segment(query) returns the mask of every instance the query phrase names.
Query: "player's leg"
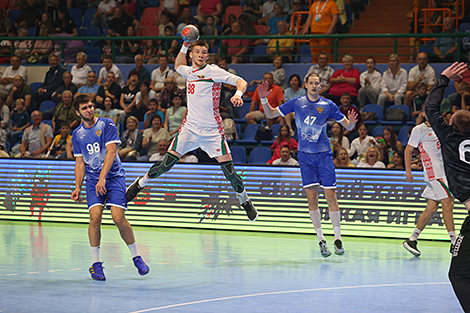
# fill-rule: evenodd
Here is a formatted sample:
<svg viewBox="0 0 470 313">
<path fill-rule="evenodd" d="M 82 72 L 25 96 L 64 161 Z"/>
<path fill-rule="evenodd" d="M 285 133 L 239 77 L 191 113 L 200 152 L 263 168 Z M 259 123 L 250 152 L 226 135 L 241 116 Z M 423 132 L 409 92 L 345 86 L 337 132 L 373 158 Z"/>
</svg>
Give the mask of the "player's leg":
<svg viewBox="0 0 470 313">
<path fill-rule="evenodd" d="M 454 223 L 453 214 L 454 203 L 453 198 L 449 197 L 441 200 L 442 210 L 443 219 L 450 238 L 451 240 L 451 244 L 454 245 L 456 240 L 456 236 Z"/>
<path fill-rule="evenodd" d="M 426 209 L 422 213 L 419 218 L 415 228 L 410 238 L 404 241 L 403 245 L 409 252 L 415 256 L 420 256 L 421 252 L 417 249 L 417 240 L 420 234 L 425 227 L 437 211 L 439 202 L 428 198 Z"/>
<path fill-rule="evenodd" d="M 93 262 L 89 269 L 90 274 L 93 279 L 102 281 L 106 280 L 103 269 L 102 262 L 100 256 L 101 227 L 102 214 L 105 197 L 103 196 L 97 196 L 95 190 L 97 181 L 88 180 L 86 184 L 87 200 L 87 204 L 89 209 L 90 221 L 88 229 L 88 233 L 91 249 Z"/>
<path fill-rule="evenodd" d="M 323 233 L 321 223 L 321 213 L 318 206 L 318 185 L 314 185 L 306 188 L 305 187 L 305 191 L 307 196 L 309 211 L 310 218 L 314 226 L 315 232 L 316 232 L 319 243 L 321 255 L 324 257 L 329 257 L 331 254 L 324 236 Z"/>
</svg>

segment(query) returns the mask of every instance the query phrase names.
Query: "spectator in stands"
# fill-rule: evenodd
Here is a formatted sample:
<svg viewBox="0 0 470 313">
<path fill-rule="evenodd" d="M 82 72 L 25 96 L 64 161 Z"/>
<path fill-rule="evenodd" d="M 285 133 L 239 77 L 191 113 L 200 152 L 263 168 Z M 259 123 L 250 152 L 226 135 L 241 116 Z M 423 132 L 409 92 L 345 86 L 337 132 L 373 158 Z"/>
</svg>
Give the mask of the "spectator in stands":
<svg viewBox="0 0 470 313">
<path fill-rule="evenodd" d="M 271 17 L 275 16 L 274 9 L 275 4 L 277 4 L 278 3 L 274 0 L 268 0 L 262 4 L 262 15 L 261 19 L 258 20 L 258 24 L 263 24 L 267 25 Z"/>
<path fill-rule="evenodd" d="M 249 18 L 249 17 L 245 15 L 241 15 L 238 19 L 239 24 L 240 22 L 241 32 L 247 35 L 256 35 L 257 33 L 253 23 Z M 233 32 L 232 29 L 231 32 Z"/>
<path fill-rule="evenodd" d="M 11 120 L 13 124 L 12 130 L 7 133 L 7 141 L 9 141 L 12 148 L 19 140 L 19 137 L 23 134 L 24 130 L 31 125 L 31 121 L 30 114 L 26 110 L 25 103 L 24 99 L 17 99 L 15 102 L 15 106 L 12 111 L 12 115 Z"/>
<path fill-rule="evenodd" d="M 122 2 L 121 0 L 120 7 L 124 14 L 131 16 L 129 17 L 134 17 L 136 12 L 136 5 L 134 1 L 132 0 L 123 0 Z"/>
<path fill-rule="evenodd" d="M 46 28 L 49 29 L 53 29 L 52 21 L 53 23 L 53 21 L 50 14 L 46 12 L 42 14 L 41 19 L 37 22 L 36 31 L 36 35 L 40 35 L 41 31 Z"/>
<path fill-rule="evenodd" d="M 274 84 L 280 86 L 283 91 L 287 88 L 286 79 L 286 75 L 285 71 L 282 67 L 283 64 L 282 57 L 283 56 L 277 55 L 275 56 L 274 57 L 273 63 L 274 69 L 270 72 L 273 74 Z M 250 82 L 249 87 L 255 83 L 259 85 L 263 82 L 260 80 L 255 80 Z"/>
<path fill-rule="evenodd" d="M 150 89 L 148 81 L 142 81 L 140 87 L 140 91 L 136 95 L 133 102 L 128 108 L 130 107 L 131 111 L 130 115 L 133 115 L 137 117 L 139 121 L 143 121 L 144 116 L 147 111 L 149 107 L 150 100 L 154 99 L 157 100 L 158 96 L 156 92 Z"/>
<path fill-rule="evenodd" d="M 113 0 L 104 0 L 99 3 L 97 12 L 94 16 L 92 21 L 91 26 L 95 27 L 99 27 L 103 30 L 109 27 L 109 22 L 113 20 L 114 18 L 114 10 L 115 10 L 117 6 L 115 1 Z"/>
<path fill-rule="evenodd" d="M 387 126 L 383 131 L 383 138 L 385 142 L 381 142 L 379 146 L 380 151 L 382 156 L 382 161 L 386 164 L 392 163 L 395 152 L 403 152 L 404 150 L 403 146 L 400 141 L 397 140 L 397 136 L 394 130 L 391 126 Z"/>
<path fill-rule="evenodd" d="M 88 73 L 87 78 L 87 85 L 83 86 L 78 89 L 77 93 L 75 93 L 74 98 L 78 97 L 80 95 L 84 94 L 90 96 L 92 102 L 95 102 L 95 99 L 98 92 L 99 87 L 100 87 L 97 83 L 97 76 L 95 72 L 92 71 Z"/>
<path fill-rule="evenodd" d="M 98 84 L 101 85 L 106 81 L 107 74 L 110 72 L 113 72 L 115 77 L 115 81 L 122 89 L 125 85 L 122 73 L 118 67 L 114 64 L 113 65 L 112 57 L 110 56 L 104 56 L 103 59 L 103 68 L 101 68 L 98 77 Z"/>
<path fill-rule="evenodd" d="M 187 6 L 182 9 L 182 11 L 181 18 L 177 21 L 176 26 L 176 33 L 181 32 L 184 27 L 188 25 L 195 25 L 200 24 L 198 20 L 192 16 L 192 12 L 191 8 Z"/>
<path fill-rule="evenodd" d="M 263 0 L 247 0 L 244 5 L 243 8 L 243 13 L 238 17 L 245 16 L 249 17 L 249 18 L 252 23 L 256 22 L 260 19 L 261 19 L 262 14 L 262 10 Z"/>
<path fill-rule="evenodd" d="M 0 80 L 0 93 L 4 96 L 9 95 L 10 91 L 14 84 L 14 78 L 17 74 L 21 76 L 25 82 L 27 82 L 28 76 L 26 67 L 22 66 L 20 58 L 16 56 L 12 56 L 10 62 L 11 66 L 7 67 L 4 72 L 2 77 Z"/>
<path fill-rule="evenodd" d="M 52 54 L 49 58 L 49 62 L 50 68 L 46 73 L 44 81 L 42 85 L 38 88 L 37 104 L 40 105 L 44 101 L 52 99 L 52 95 L 58 87 L 63 84 L 63 78 L 62 76 L 65 71 L 66 70 L 59 66 L 57 57 Z"/>
<path fill-rule="evenodd" d="M 38 63 L 43 64 L 47 62 L 47 58 L 52 52 L 54 48 L 54 44 L 53 40 L 36 40 L 33 47 L 31 51 L 31 55 L 28 59 L 28 63 L 32 63 L 33 64 Z M 41 30 L 39 36 L 42 37 L 48 37 L 54 34 L 51 34 L 51 29 L 45 28 Z"/>
<path fill-rule="evenodd" d="M 11 22 L 9 18 L 4 16 L 4 11 L 2 10 L 0 10 L 0 35 L 1 37 L 5 37 L 8 36 L 8 31 L 12 26 Z"/>
<path fill-rule="evenodd" d="M 279 32 L 278 25 L 279 21 L 285 21 L 286 23 L 290 22 L 288 20 L 287 14 L 286 16 L 283 12 L 282 6 L 278 3 L 275 3 L 274 6 L 273 10 L 274 14 L 269 20 L 267 24 L 267 34 L 275 35 L 279 34 L 280 30 Z M 287 28 L 286 31 L 288 30 Z"/>
<path fill-rule="evenodd" d="M 130 26 L 134 28 L 136 33 L 139 30 L 140 24 L 136 19 L 127 14 L 123 14 L 121 7 L 116 7 L 114 11 L 114 18 L 109 23 L 109 27 L 108 34 L 111 34 L 113 36 L 128 36 L 128 29 Z"/>
<path fill-rule="evenodd" d="M 170 141 L 171 137 L 166 129 L 161 127 L 162 123 L 161 117 L 158 115 L 154 115 L 151 120 L 152 127 L 144 130 L 142 146 L 144 149 L 148 149 L 147 155 L 143 156 L 138 159 L 140 161 L 148 161 L 153 154 L 158 153 L 158 144 L 160 140 L 165 139 L 166 141 Z"/>
<path fill-rule="evenodd" d="M 62 56 L 63 63 L 74 63 L 76 60 L 76 55 L 80 52 L 84 51 L 85 47 L 83 40 L 72 40 L 73 36 L 69 34 L 64 33 L 60 33 L 55 35 L 57 37 L 70 37 L 70 39 L 64 39 L 66 40 L 59 39 L 55 40 L 54 52 L 53 53 L 59 57 L 59 61 Z"/>
<path fill-rule="evenodd" d="M 75 85 L 79 88 L 80 88 L 87 85 L 88 83 L 87 76 L 88 78 L 88 73 L 93 71 L 90 66 L 86 64 L 87 58 L 87 54 L 84 52 L 78 52 L 76 60 L 77 60 L 77 64 L 72 66 L 71 70 L 72 78 L 73 76 L 72 83 Z"/>
<path fill-rule="evenodd" d="M 31 117 L 33 124 L 25 129 L 23 135 L 22 139 L 22 143 L 19 150 L 21 152 L 16 156 L 24 158 L 27 157 L 44 158 L 53 140 L 53 134 L 51 126 L 48 125 L 42 122 L 42 113 L 36 110 L 32 112 Z"/>
<path fill-rule="evenodd" d="M 128 116 L 126 123 L 127 129 L 123 133 L 121 137 L 121 142 L 118 148 L 118 153 L 122 161 L 135 160 L 143 154 L 145 153 L 142 148 L 143 132 L 139 131 L 139 122 L 136 117 L 132 116 Z"/>
<path fill-rule="evenodd" d="M 105 117 L 110 119 L 113 120 L 114 124 L 118 126 L 118 121 L 120 113 L 118 109 L 114 109 L 113 106 L 113 101 L 111 97 L 107 96 L 106 95 L 103 101 L 104 107 L 104 108 L 99 115 L 99 117 Z"/>
<path fill-rule="evenodd" d="M 306 95 L 306 90 L 303 88 L 301 88 L 302 83 L 299 75 L 297 74 L 292 74 L 289 79 L 289 84 L 291 86 L 287 88 L 284 92 L 284 102 L 286 102 L 291 99 L 295 97 Z M 292 121 L 293 121 L 295 117 L 295 113 L 289 113 L 289 114 L 285 116 L 285 121 L 291 132 L 291 137 L 292 135 L 293 137 L 294 133 L 292 126 Z"/>
<path fill-rule="evenodd" d="M 285 146 L 289 147 L 289 155 L 291 150 L 295 153 L 297 152 L 298 144 L 296 140 L 292 138 L 291 137 L 290 133 L 291 135 L 290 128 L 286 125 L 284 125 L 280 127 L 278 136 L 271 146 L 270 148 L 272 152 L 272 158 L 266 163 L 268 164 L 272 164 L 274 160 L 276 160 L 281 157 L 281 148 Z"/>
<path fill-rule="evenodd" d="M 259 91 L 259 85 L 253 95 L 249 113 L 245 115 L 246 122 L 249 124 L 256 124 L 257 121 L 264 119 L 266 119 L 266 114 L 265 116 L 264 110 L 260 102 Z M 270 92 L 267 98 L 270 105 L 274 108 L 283 103 L 284 97 L 282 90 L 279 86 L 273 84 L 273 74 L 269 72 L 264 74 L 263 81 L 268 82 L 268 91 Z M 267 126 L 269 127 L 277 123 L 284 124 L 284 118 L 280 116 L 277 118 L 267 120 Z M 256 106 L 260 106 L 258 110 L 256 110 Z"/>
<path fill-rule="evenodd" d="M 318 65 L 312 65 L 309 69 L 307 73 L 304 78 L 304 83 L 303 88 L 305 88 L 305 80 L 311 73 L 315 73 L 320 76 L 321 80 L 321 89 L 319 94 L 324 97 L 329 91 L 331 87 L 330 79 L 336 71 L 328 65 L 328 54 L 322 52 L 318 57 Z"/>
<path fill-rule="evenodd" d="M 169 145 L 169 143 L 167 140 L 163 139 L 158 142 L 158 153 L 154 153 L 150 158 L 149 161 L 155 162 L 160 161 L 161 163 L 165 157 L 166 156 Z"/>
<path fill-rule="evenodd" d="M 159 58 L 159 67 L 153 71 L 152 70 L 150 88 L 156 92 L 158 93 L 162 91 L 165 87 L 165 81 L 167 77 L 173 77 L 174 75 L 174 71 L 167 66 L 168 62 L 168 58 L 164 55 L 160 55 Z"/>
<path fill-rule="evenodd" d="M 168 130 L 170 136 L 175 137 L 181 127 L 182 121 L 186 119 L 187 112 L 187 108 L 184 106 L 183 97 L 180 93 L 176 92 L 171 95 L 172 106 L 166 111 L 166 115 L 164 124 L 164 128 Z"/>
<path fill-rule="evenodd" d="M 159 30 L 159 34 L 163 35 L 165 33 L 165 29 L 167 26 L 171 26 L 172 30 L 173 30 L 171 36 L 173 36 L 175 27 L 173 23 L 170 19 L 170 14 L 165 12 L 161 13 L 159 11 L 159 15 L 155 16 L 155 25 L 157 26 Z"/>
<path fill-rule="evenodd" d="M 66 71 L 62 74 L 63 80 L 63 84 L 60 85 L 52 94 L 52 101 L 56 102 L 57 103 L 61 101 L 63 92 L 67 90 L 72 92 L 72 96 L 73 95 L 78 91 L 78 89 L 76 85 L 72 83 L 73 78 L 71 73 L 67 71 Z"/>
<path fill-rule="evenodd" d="M 215 23 L 214 17 L 211 15 L 207 15 L 206 18 L 206 25 L 202 27 L 202 35 L 207 36 L 218 36 L 218 31 L 216 26 Z M 216 41 L 215 39 L 206 40 L 210 47 L 212 47 L 215 45 Z"/>
<path fill-rule="evenodd" d="M 424 83 L 428 87 L 428 91 L 430 91 L 434 85 L 436 80 L 435 72 L 431 65 L 428 64 L 428 57 L 426 53 L 422 52 L 417 55 L 416 61 L 419 64 L 409 70 L 407 88 L 408 90 L 405 94 L 404 104 L 408 106 L 411 110 L 412 100 L 418 95 L 417 88 L 420 83 Z"/>
<path fill-rule="evenodd" d="M 363 158 L 368 148 L 372 146 L 377 146 L 378 144 L 374 137 L 368 135 L 368 130 L 365 124 L 360 124 L 356 124 L 359 133 L 359 137 L 355 139 L 351 142 L 351 148 L 347 150 L 350 158 L 356 155 L 356 157 L 353 162 L 356 166 Z"/>
<path fill-rule="evenodd" d="M 336 157 L 334 160 L 334 166 L 337 167 L 346 168 L 351 167 L 355 167 L 355 166 L 351 161 L 348 155 L 348 151 L 344 148 L 340 148 L 338 152 Z"/>
<path fill-rule="evenodd" d="M 451 94 L 447 97 L 450 101 L 454 102 L 458 94 L 458 90 L 459 84 L 462 82 L 466 82 L 469 86 L 470 84 L 470 69 L 467 69 L 461 76 L 461 77 L 456 79 L 454 82 L 454 87 L 456 91 L 456 92 Z M 470 51 L 468 55 L 469 57 L 470 60 Z"/>
<path fill-rule="evenodd" d="M 460 38 L 454 37 L 437 37 L 434 44 L 433 51 L 435 55 L 431 57 L 431 62 L 434 63 L 442 62 L 446 63 L 450 63 L 454 61 L 454 55 L 457 51 L 457 43 Z M 457 33 L 457 30 L 455 30 L 455 23 L 453 17 L 446 17 L 444 20 L 444 34 L 450 34 Z"/>
<path fill-rule="evenodd" d="M 364 155 L 364 159 L 356 166 L 359 168 L 386 168 L 385 164 L 381 161 L 380 162 L 381 154 L 379 151 L 375 146 L 370 146 L 366 151 Z"/>
<path fill-rule="evenodd" d="M 301 32 L 301 35 L 306 35 L 310 27 L 310 34 L 325 35 L 333 34 L 338 18 L 338 7 L 334 1 L 322 0 L 318 0 L 313 3 L 310 8 L 308 17 L 304 27 Z M 328 38 L 311 38 L 310 42 L 312 58 L 312 63 L 317 63 L 317 57 L 321 52 L 325 52 L 331 54 L 332 48 L 332 40 Z"/>
<path fill-rule="evenodd" d="M 15 40 L 14 45 L 15 50 L 14 52 L 16 56 L 20 57 L 21 61 L 21 63 L 27 63 L 27 59 L 28 59 L 31 53 L 31 51 L 35 43 L 31 40 Z M 24 28 L 20 28 L 18 31 L 18 36 L 21 37 L 27 37 L 28 35 L 28 30 Z"/>
<path fill-rule="evenodd" d="M 72 137 L 70 134 L 70 130 L 71 130 L 69 126 L 66 122 L 63 122 L 60 126 L 59 133 L 55 137 L 49 149 L 50 153 L 49 158 L 61 159 L 65 159 L 67 158 L 66 147 L 67 143 L 69 142 Z"/>
<path fill-rule="evenodd" d="M 54 22 L 53 26 L 56 32 L 59 33 L 65 33 L 69 34 L 73 36 L 78 36 L 78 32 L 75 25 L 69 12 L 67 8 L 61 8 L 59 11 L 59 18 Z"/>
<path fill-rule="evenodd" d="M 132 63 L 134 62 L 134 58 L 140 46 L 139 40 L 131 39 L 121 40 L 121 45 L 120 49 L 121 55 L 117 56 L 116 57 L 117 62 L 120 63 Z M 136 34 L 134 29 L 133 26 L 129 26 L 127 32 L 127 36 L 132 37 L 134 37 Z"/>
<path fill-rule="evenodd" d="M 238 108 L 235 108 L 230 100 L 236 92 L 236 87 L 228 84 L 223 83 L 221 88 L 220 103 L 219 107 L 222 118 L 240 118 L 238 112 Z M 218 66 L 232 74 L 237 75 L 236 71 L 232 68 L 228 68 L 228 64 L 226 58 L 219 58 L 218 62 Z"/>
<path fill-rule="evenodd" d="M 303 24 L 304 26 L 308 18 L 308 15 L 302 14 L 300 16 L 300 22 L 297 21 L 297 16 L 294 17 L 294 20 L 291 26 L 292 34 L 296 34 L 297 35 L 301 33 L 298 29 L 302 27 Z M 292 9 L 289 11 L 288 16 L 288 22 L 292 21 L 293 16 L 294 13 L 303 12 L 303 4 L 301 0 L 293 0 L 292 6 Z M 286 7 L 284 5 L 284 13 Z M 288 0 L 286 1 L 291 2 L 292 0 Z"/>
<path fill-rule="evenodd" d="M 331 129 L 331 137 L 329 137 L 330 141 L 330 143 L 333 153 L 333 157 L 336 157 L 338 152 L 342 148 L 349 149 L 350 142 L 348 138 L 344 135 L 344 133 L 342 125 L 337 122 L 334 122 Z"/>
<path fill-rule="evenodd" d="M 416 118 L 416 125 L 418 125 L 424 122 L 425 120 L 421 113 L 422 113 L 422 109 L 426 100 L 428 87 L 425 83 L 419 83 L 418 87 L 416 88 L 417 92 L 417 96 L 412 100 L 412 102 L 410 110 L 411 114 L 411 118 Z"/>
<path fill-rule="evenodd" d="M 178 162 L 179 163 L 198 163 L 199 161 L 197 157 L 194 153 L 196 151 L 190 151 L 188 152 L 182 156 Z"/>
<path fill-rule="evenodd" d="M 343 93 L 343 94 L 340 99 L 341 107 L 340 105 L 340 110 L 345 116 L 349 116 L 348 114 L 351 110 L 355 112 L 357 115 L 357 120 L 356 125 L 353 130 L 347 130 L 343 133 L 348 138 L 350 142 L 359 136 L 357 129 L 357 125 L 361 124 L 363 123 L 363 119 L 360 111 L 358 108 L 351 104 L 351 96 L 347 93 Z"/>
<path fill-rule="evenodd" d="M 59 128 L 62 123 L 67 123 L 72 130 L 79 126 L 81 121 L 79 116 L 76 113 L 73 105 L 73 93 L 69 90 L 65 90 L 62 95 L 62 101 L 57 104 L 55 112 L 52 119 L 53 129 L 54 134 L 59 132 Z"/>
<path fill-rule="evenodd" d="M 23 99 L 25 102 L 25 107 L 29 114 L 31 112 L 36 109 L 33 92 L 30 86 L 25 83 L 21 75 L 16 75 L 14 78 L 14 85 L 15 86 L 11 87 L 10 93 L 7 98 L 5 103 L 11 108 L 14 103 L 15 103 L 17 99 Z"/>
<path fill-rule="evenodd" d="M 174 39 L 170 41 L 170 45 L 169 49 L 166 48 L 164 40 L 161 40 L 160 49 L 159 47 L 158 55 L 168 55 L 168 57 L 167 62 L 171 62 L 173 63 L 176 56 L 179 52 L 181 48 L 182 45 L 179 43 L 183 41 Z M 165 31 L 164 36 L 169 37 L 174 35 L 173 27 L 169 25 L 165 27 Z M 149 64 L 158 64 L 159 58 L 155 58 L 150 60 L 149 59 Z M 158 59 L 156 63 L 154 63 L 154 59 Z"/>
<path fill-rule="evenodd" d="M 0 97 L 0 128 L 4 129 L 7 131 L 11 131 L 12 127 L 11 116 L 10 109 L 4 102 L 3 97 Z"/>
<path fill-rule="evenodd" d="M 231 25 L 238 20 L 235 14 L 230 14 L 228 18 L 228 22 L 224 25 L 223 26 L 221 34 L 223 36 L 229 35 L 231 32 Z M 251 20 L 250 23 L 252 23 Z"/>
<path fill-rule="evenodd" d="M 369 100 L 371 104 L 377 104 L 379 95 L 381 91 L 381 85 L 382 75 L 375 67 L 376 63 L 375 58 L 371 57 L 367 57 L 366 64 L 367 70 L 360 74 L 360 81 L 361 87 L 358 92 L 358 100 L 361 111 L 366 104 L 366 101 Z"/>
<path fill-rule="evenodd" d="M 340 105 L 340 98 L 345 92 L 349 93 L 352 103 L 358 105 L 357 97 L 360 86 L 360 73 L 357 69 L 353 68 L 353 57 L 349 55 L 345 55 L 343 58 L 343 63 L 344 69 L 337 69 L 330 79 L 331 87 L 328 94 L 323 95 L 327 98 L 333 101 L 338 105 Z"/>
<path fill-rule="evenodd" d="M 131 70 L 131 72 L 129 72 L 127 84 L 128 85 L 130 84 L 129 80 L 132 71 L 136 71 L 139 73 L 139 77 L 138 84 L 139 85 L 142 80 L 146 80 L 150 81 L 151 80 L 151 76 L 149 71 L 143 66 L 144 62 L 144 58 L 141 54 L 137 54 L 136 56 L 135 54 L 134 60 L 136 67 L 135 69 Z"/>
<path fill-rule="evenodd" d="M 399 55 L 393 54 L 389 58 L 389 66 L 387 70 L 383 73 L 381 85 L 381 93 L 378 99 L 378 104 L 384 107 L 386 102 L 391 102 L 397 105 L 402 105 L 404 99 L 407 86 L 407 72 L 405 69 L 401 68 Z"/>
<path fill-rule="evenodd" d="M 112 58 L 112 54 L 113 46 L 114 45 L 112 40 L 108 39 L 105 40 L 105 44 L 102 48 L 102 56 L 101 61 L 104 61 L 104 57 L 108 56 Z M 113 36 L 111 34 L 107 34 L 106 37 L 109 38 Z"/>
<path fill-rule="evenodd" d="M 7 133 L 5 129 L 1 128 L 0 129 L 0 158 L 9 158 L 10 156 L 7 152 L 7 145 L 6 147 L 7 139 Z"/>
<path fill-rule="evenodd" d="M 157 26 L 162 19 L 162 15 L 165 13 L 172 22 L 172 24 L 176 22 L 178 18 L 179 12 L 179 1 L 177 0 L 162 0 L 160 3 L 159 8 L 158 15 L 157 15 L 160 20 L 156 20 L 156 24 Z M 174 29 L 174 24 L 173 27 Z"/>
<path fill-rule="evenodd" d="M 99 87 L 97 95 L 95 99 L 96 107 L 97 107 L 96 111 L 99 115 L 100 111 L 104 109 L 103 99 L 104 101 L 105 96 L 110 96 L 113 101 L 113 107 L 116 108 L 121 107 L 118 103 L 121 97 L 121 87 L 115 82 L 116 78 L 113 72 L 109 71 L 107 75 L 106 82 Z"/>
<path fill-rule="evenodd" d="M 145 61 L 145 63 L 152 64 L 157 64 L 158 62 L 158 52 L 160 48 L 160 44 L 156 41 L 150 39 L 146 41 L 147 45 L 146 46 L 143 50 L 143 54 Z"/>
<path fill-rule="evenodd" d="M 119 101 L 121 113 L 120 119 L 121 123 L 125 121 L 125 116 L 131 113 L 132 107 L 130 109 L 129 107 L 134 100 L 136 95 L 140 90 L 140 75 L 138 71 L 132 70 L 129 74 L 128 85 L 124 87 L 121 91 L 120 101 Z"/>
<path fill-rule="evenodd" d="M 0 52 L 1 56 L 0 60 L 0 64 L 6 64 L 11 62 L 12 49 L 13 45 L 13 40 L 2 40 L 0 43 Z M 12 27 L 8 29 L 8 37 L 13 38 L 14 38 L 18 37 L 16 28 Z"/>
<path fill-rule="evenodd" d="M 452 114 L 461 109 L 468 110 L 470 109 L 470 89 L 469 85 L 465 82 L 461 82 L 458 87 L 458 89 L 457 96 L 451 100 L 452 112 Z"/>
<path fill-rule="evenodd" d="M 162 89 L 159 97 L 158 98 L 158 109 L 165 114 L 166 114 L 167 109 L 172 106 L 172 102 L 171 98 L 174 93 L 178 91 L 176 85 L 176 81 L 174 77 L 168 76 L 165 80 L 165 85 L 164 89 Z"/>
<path fill-rule="evenodd" d="M 34 27 L 35 25 L 34 23 L 37 17 L 37 13 L 38 7 L 39 2 L 32 0 L 12 0 L 11 3 L 11 8 L 19 7 L 21 11 L 21 16 L 14 21 L 13 21 L 15 28 L 24 28 L 28 29 L 30 27 Z"/>
<path fill-rule="evenodd" d="M 231 64 L 244 63 L 247 59 L 247 55 L 249 51 L 248 47 L 249 45 L 249 39 L 223 39 L 223 46 L 228 46 L 227 53 L 231 59 Z M 231 28 L 232 32 L 229 36 L 244 36 L 247 35 L 241 32 L 241 27 L 239 22 L 233 23 Z"/>
<path fill-rule="evenodd" d="M 148 103 L 148 110 L 145 114 L 143 119 L 144 123 L 144 128 L 148 128 L 152 126 L 150 122 L 153 116 L 155 115 L 159 115 L 164 124 L 166 122 L 165 115 L 164 113 L 159 110 L 158 109 L 158 101 L 155 99 L 150 99 Z"/>
<path fill-rule="evenodd" d="M 290 147 L 287 145 L 283 145 L 280 151 L 280 157 L 272 161 L 272 165 L 289 166 L 299 166 L 299 163 L 293 157 L 292 159 Z"/>
<path fill-rule="evenodd" d="M 220 20 L 221 15 L 222 16 L 223 12 L 223 8 L 222 4 L 220 0 L 201 0 L 198 5 L 196 11 L 197 15 L 195 17 L 200 23 L 204 23 L 207 15 L 211 15 L 215 17 L 214 18 L 216 22 L 216 24 L 219 24 Z"/>
<path fill-rule="evenodd" d="M 402 152 L 395 152 L 393 157 L 392 162 L 387 165 L 387 168 L 392 169 L 400 169 L 404 170 L 405 169 L 404 162 L 404 153 Z"/>
<path fill-rule="evenodd" d="M 268 46 L 266 50 L 267 55 L 271 56 L 279 54 L 283 56 L 283 62 L 292 62 L 291 54 L 292 55 L 295 43 L 295 40 L 290 38 L 285 38 L 283 39 L 273 39 L 269 40 Z M 277 26 L 279 35 L 292 35 L 288 30 L 288 23 L 283 20 L 279 21 Z M 279 50 L 277 52 L 277 46 L 279 46 Z"/>
<path fill-rule="evenodd" d="M 347 24 L 347 14 L 345 8 L 345 1 L 343 0 L 335 0 L 336 3 L 338 8 L 338 19 L 335 30 L 336 30 L 336 33 L 341 34 L 347 33 L 349 29 L 348 25 Z"/>
</svg>

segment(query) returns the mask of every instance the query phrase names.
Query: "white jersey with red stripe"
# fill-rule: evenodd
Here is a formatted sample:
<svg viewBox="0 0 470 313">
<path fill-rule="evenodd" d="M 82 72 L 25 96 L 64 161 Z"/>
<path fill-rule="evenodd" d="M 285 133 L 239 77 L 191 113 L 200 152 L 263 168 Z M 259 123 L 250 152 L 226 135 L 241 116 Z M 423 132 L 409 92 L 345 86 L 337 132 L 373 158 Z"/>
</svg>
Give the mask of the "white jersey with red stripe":
<svg viewBox="0 0 470 313">
<path fill-rule="evenodd" d="M 442 178 L 446 178 L 445 174 L 443 161 L 441 151 L 441 146 L 437 137 L 432 128 L 424 123 L 423 123 L 413 128 L 408 144 L 413 147 L 418 147 L 420 152 L 424 170 L 425 180 L 428 181 L 436 180 Z"/>
<path fill-rule="evenodd" d="M 241 78 L 226 71 L 215 65 L 209 65 L 207 64 L 200 68 L 194 68 L 191 66 L 179 66 L 176 71 L 183 76 L 187 81 L 187 103 L 188 111 L 185 124 L 206 128 L 211 127 L 217 127 L 223 135 L 222 119 L 220 116 L 219 109 L 221 86 L 224 83 L 236 86 L 237 81 Z"/>
</svg>

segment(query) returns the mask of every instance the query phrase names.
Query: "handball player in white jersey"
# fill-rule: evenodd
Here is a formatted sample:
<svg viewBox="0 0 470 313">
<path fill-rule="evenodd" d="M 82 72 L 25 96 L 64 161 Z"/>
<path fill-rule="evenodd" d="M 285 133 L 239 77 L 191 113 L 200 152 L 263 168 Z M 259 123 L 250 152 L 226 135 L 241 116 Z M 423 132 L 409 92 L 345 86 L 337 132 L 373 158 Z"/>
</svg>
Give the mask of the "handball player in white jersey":
<svg viewBox="0 0 470 313">
<path fill-rule="evenodd" d="M 427 185 L 421 197 L 428 199 L 426 208 L 420 216 L 411 237 L 403 242 L 403 246 L 412 254 L 416 256 L 420 256 L 420 252 L 417 247 L 417 239 L 421 232 L 429 222 L 436 212 L 440 202 L 442 205 L 442 213 L 445 225 L 451 240 L 452 246 L 456 240 L 453 216 L 453 199 L 450 191 L 445 173 L 441 150 L 441 145 L 437 137 L 430 124 L 426 119 L 426 122 L 414 127 L 411 133 L 405 152 L 406 181 L 413 182 L 413 176 L 411 170 L 411 155 L 414 148 L 418 147 L 420 152 L 424 170 L 424 175 Z M 423 110 L 422 116 L 426 118 L 425 112 Z"/>
<path fill-rule="evenodd" d="M 210 65 L 206 63 L 209 57 L 208 44 L 203 40 L 199 40 L 193 43 L 185 41 L 175 61 L 175 70 L 187 80 L 187 101 L 188 111 L 186 119 L 182 123 L 181 128 L 169 147 L 167 154 L 161 163 L 155 163 L 145 175 L 138 178 L 127 188 L 127 200 L 132 201 L 143 188 L 151 178 L 155 178 L 170 170 L 184 154 L 200 147 L 211 157 L 216 159 L 220 164 L 224 174 L 235 190 L 240 204 L 245 210 L 250 221 L 255 221 L 259 214 L 248 197 L 240 176 L 235 172 L 229 147 L 225 139 L 219 108 L 220 96 L 222 83 L 229 84 L 237 87 L 237 91 L 230 101 L 237 107 L 243 105 L 242 96 L 246 90 L 247 84 L 245 80 L 222 69 L 215 65 Z M 192 61 L 192 66 L 186 66 L 186 53 L 191 46 L 190 57 Z"/>
<path fill-rule="evenodd" d="M 347 119 L 336 104 L 332 101 L 319 96 L 321 85 L 321 79 L 317 73 L 310 73 L 306 79 L 307 95 L 293 98 L 276 108 L 270 106 L 266 97 L 269 95 L 267 82 L 260 85 L 259 96 L 267 118 L 275 118 L 281 115 L 284 116 L 295 111 L 296 123 L 299 134 L 298 154 L 303 186 L 307 195 L 310 217 L 313 223 L 319 242 L 322 257 L 329 257 L 331 253 L 324 237 L 321 225 L 321 215 L 318 205 L 318 187 L 323 187 L 329 210 L 329 215 L 333 226 L 335 238 L 334 245 L 335 253 L 339 255 L 345 254 L 340 233 L 340 222 L 341 218 L 336 195 L 336 178 L 332 152 L 329 139 L 326 132 L 326 128 L 328 119 L 335 119 L 348 130 L 352 130 L 355 126 L 357 119 L 357 115 L 353 110 L 349 111 Z"/>
</svg>

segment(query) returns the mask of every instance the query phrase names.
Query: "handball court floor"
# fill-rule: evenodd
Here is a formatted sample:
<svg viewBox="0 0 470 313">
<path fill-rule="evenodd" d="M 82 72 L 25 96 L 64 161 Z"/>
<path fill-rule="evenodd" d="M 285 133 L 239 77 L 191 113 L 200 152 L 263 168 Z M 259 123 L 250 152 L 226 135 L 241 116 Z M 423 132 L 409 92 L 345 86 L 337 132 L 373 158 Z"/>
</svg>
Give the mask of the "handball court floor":
<svg viewBox="0 0 470 313">
<path fill-rule="evenodd" d="M 132 263 L 129 250 L 121 239 L 115 226 L 102 226 L 102 254 L 107 280 L 103 282 L 93 281 L 87 271 L 92 261 L 87 236 L 87 224 L 74 224 L 0 221 L 0 312 L 206 312 L 463 312 L 447 278 L 450 260 L 449 243 L 422 241 L 418 244 L 423 256 L 419 258 L 411 256 L 401 245 L 402 240 L 343 237 L 346 254 L 342 256 L 333 255 L 325 259 L 320 256 L 316 236 L 260 233 L 193 230 L 134 227 L 140 253 L 151 269 L 147 276 L 140 277 Z M 327 237 L 331 249 L 333 237 Z"/>
</svg>

